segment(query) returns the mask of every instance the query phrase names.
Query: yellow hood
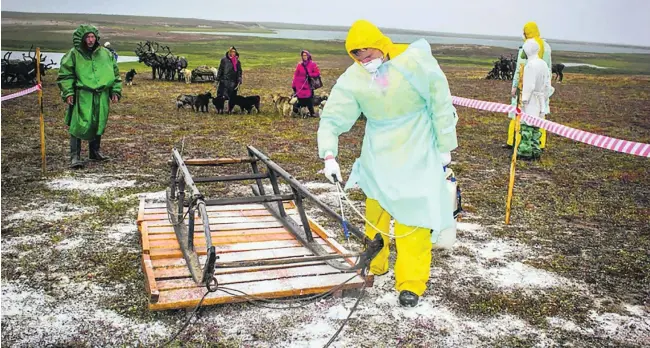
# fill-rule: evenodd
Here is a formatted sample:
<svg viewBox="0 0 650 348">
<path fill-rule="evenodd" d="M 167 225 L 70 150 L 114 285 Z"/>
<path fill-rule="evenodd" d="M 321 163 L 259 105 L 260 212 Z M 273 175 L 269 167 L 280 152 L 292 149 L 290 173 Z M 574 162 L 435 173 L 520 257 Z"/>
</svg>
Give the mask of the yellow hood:
<svg viewBox="0 0 650 348">
<path fill-rule="evenodd" d="M 382 51 L 385 58 L 387 54 L 390 58 L 394 58 L 406 50 L 409 45 L 401 44 L 395 44 L 386 36 L 373 24 L 365 20 L 358 20 L 352 24 L 347 36 L 345 44 L 346 51 L 355 62 L 360 63 L 356 59 L 350 52 L 355 49 L 372 48 L 378 49 Z"/>
<path fill-rule="evenodd" d="M 524 25 L 524 33 L 525 39 L 524 41 L 528 39 L 535 39 L 538 44 L 540 48 L 538 54 L 539 58 L 543 58 L 544 52 L 544 43 L 541 38 L 539 30 L 537 24 L 534 22 L 529 22 Z"/>
</svg>

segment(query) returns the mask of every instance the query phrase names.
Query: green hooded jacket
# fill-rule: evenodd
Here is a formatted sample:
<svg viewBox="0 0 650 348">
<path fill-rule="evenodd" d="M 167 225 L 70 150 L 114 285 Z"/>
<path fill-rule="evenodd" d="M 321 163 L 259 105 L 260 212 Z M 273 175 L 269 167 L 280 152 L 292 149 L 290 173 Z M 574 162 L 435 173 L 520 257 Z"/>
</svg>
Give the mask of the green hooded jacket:
<svg viewBox="0 0 650 348">
<path fill-rule="evenodd" d="M 97 28 L 91 25 L 80 25 L 73 34 L 73 47 L 62 57 L 57 79 L 57 83 L 61 91 L 61 96 L 64 101 L 70 96 L 74 96 L 74 104 L 67 107 L 65 121 L 69 128 L 69 134 L 84 140 L 91 140 L 104 133 L 108 118 L 111 95 L 116 95 L 121 98 L 122 84 L 117 63 L 109 50 L 99 44 L 100 37 Z M 96 43 L 92 51 L 85 47 L 84 38 L 88 33 L 93 33 L 96 37 Z"/>
</svg>

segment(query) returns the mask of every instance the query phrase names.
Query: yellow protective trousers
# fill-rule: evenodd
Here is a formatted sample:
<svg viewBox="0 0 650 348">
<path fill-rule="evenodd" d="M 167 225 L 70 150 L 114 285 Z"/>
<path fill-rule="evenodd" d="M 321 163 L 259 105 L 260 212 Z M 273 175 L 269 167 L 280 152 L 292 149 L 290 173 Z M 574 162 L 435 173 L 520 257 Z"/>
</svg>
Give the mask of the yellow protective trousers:
<svg viewBox="0 0 650 348">
<path fill-rule="evenodd" d="M 407 290 L 421 296 L 426 289 L 426 283 L 430 277 L 431 254 L 432 245 L 431 240 L 431 230 L 426 228 L 418 228 L 407 226 L 395 221 L 394 231 L 396 244 L 397 256 L 395 266 L 396 290 L 400 291 Z M 386 234 L 389 233 L 391 215 L 381 207 L 378 201 L 368 198 L 366 202 L 366 219 L 378 229 Z M 382 238 L 384 242 L 384 247 L 372 261 L 370 265 L 370 271 L 374 274 L 379 275 L 387 272 L 389 265 L 389 238 L 382 233 Z M 366 235 L 372 239 L 378 232 L 366 222 Z M 408 234 L 408 236 L 400 237 Z"/>
<path fill-rule="evenodd" d="M 514 146 L 514 142 L 515 120 L 511 118 L 508 131 L 507 145 Z M 544 150 L 546 143 L 546 130 L 540 128 L 541 135 L 540 142 L 540 148 Z"/>
</svg>

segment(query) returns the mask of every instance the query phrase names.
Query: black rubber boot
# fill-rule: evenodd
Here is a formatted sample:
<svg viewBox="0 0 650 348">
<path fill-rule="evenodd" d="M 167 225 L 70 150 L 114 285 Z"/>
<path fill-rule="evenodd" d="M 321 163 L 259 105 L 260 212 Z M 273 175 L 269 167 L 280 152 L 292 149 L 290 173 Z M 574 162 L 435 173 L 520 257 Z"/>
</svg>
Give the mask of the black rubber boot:
<svg viewBox="0 0 650 348">
<path fill-rule="evenodd" d="M 89 158 L 92 160 L 101 161 L 105 161 L 111 158 L 109 157 L 104 155 L 100 152 L 101 136 L 97 136 L 95 139 L 89 142 Z"/>
<path fill-rule="evenodd" d="M 70 138 L 70 160 L 71 162 L 69 167 L 74 169 L 81 168 L 85 165 L 81 160 L 80 156 L 81 152 L 81 140 L 71 135 Z"/>
<path fill-rule="evenodd" d="M 412 292 L 407 290 L 404 290 L 400 292 L 399 299 L 400 305 L 404 307 L 414 307 L 418 304 L 419 298 L 419 296 Z"/>
</svg>

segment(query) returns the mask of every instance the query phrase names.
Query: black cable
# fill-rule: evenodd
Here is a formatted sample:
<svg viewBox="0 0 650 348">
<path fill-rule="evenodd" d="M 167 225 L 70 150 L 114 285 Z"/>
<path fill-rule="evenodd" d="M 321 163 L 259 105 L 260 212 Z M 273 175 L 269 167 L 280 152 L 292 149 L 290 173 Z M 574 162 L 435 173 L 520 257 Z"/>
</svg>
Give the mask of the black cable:
<svg viewBox="0 0 650 348">
<path fill-rule="evenodd" d="M 348 316 L 343 322 L 339 328 L 323 348 L 328 348 L 336 339 L 349 320 L 352 315 L 355 311 L 362 298 L 363 298 L 365 294 L 366 283 L 365 281 L 361 289 L 361 292 L 356 302 L 350 311 L 349 315 Z"/>
<path fill-rule="evenodd" d="M 218 288 L 218 283 L 215 277 L 213 277 L 210 282 L 206 286 L 207 290 L 193 311 L 190 316 L 185 322 L 181 328 L 167 341 L 159 347 L 164 347 L 168 345 L 174 341 L 188 326 L 191 321 L 195 316 L 201 307 L 203 302 L 209 293 L 217 292 Z M 211 287 L 211 283 L 214 283 L 214 287 Z"/>
<path fill-rule="evenodd" d="M 280 299 L 272 300 L 267 299 L 248 294 L 240 290 L 219 286 L 218 290 L 228 294 L 237 298 L 244 298 L 253 305 L 264 308 L 275 309 L 292 309 L 304 307 L 308 305 L 312 302 L 328 296 L 342 288 L 346 284 L 358 276 L 356 273 L 355 275 L 324 293 L 308 297 L 285 300 Z M 278 303 L 287 303 L 291 304 L 303 302 L 308 302 L 304 304 L 293 306 L 267 306 L 255 302 L 261 302 L 269 304 Z M 240 293 L 242 295 L 237 295 L 236 293 Z"/>
</svg>

